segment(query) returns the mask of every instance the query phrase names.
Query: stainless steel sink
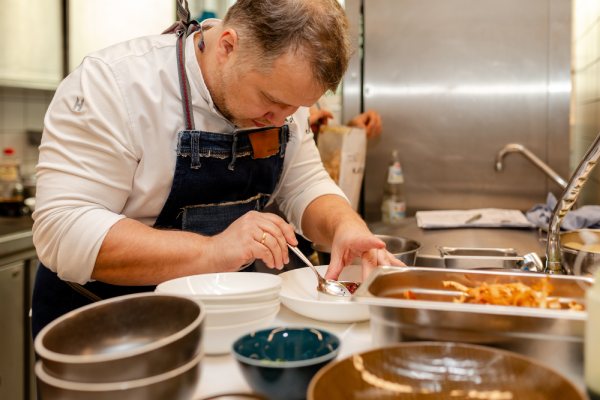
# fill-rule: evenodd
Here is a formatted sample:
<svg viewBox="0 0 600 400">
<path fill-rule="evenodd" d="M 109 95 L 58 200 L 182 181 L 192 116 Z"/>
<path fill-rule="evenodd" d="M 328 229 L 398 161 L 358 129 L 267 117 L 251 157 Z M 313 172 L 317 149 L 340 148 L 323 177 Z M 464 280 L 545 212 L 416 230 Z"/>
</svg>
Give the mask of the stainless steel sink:
<svg viewBox="0 0 600 400">
<path fill-rule="evenodd" d="M 544 244 L 539 238 L 537 230 L 533 229 L 464 228 L 454 229 L 433 229 L 427 230 L 418 228 L 414 218 L 408 218 L 400 224 L 393 226 L 380 223 L 373 223 L 369 225 L 373 231 L 382 234 L 388 234 L 406 237 L 420 242 L 423 246 L 418 250 L 415 266 L 438 268 L 485 269 L 504 269 L 509 270 L 520 269 L 524 255 L 531 253 L 544 254 Z"/>
</svg>

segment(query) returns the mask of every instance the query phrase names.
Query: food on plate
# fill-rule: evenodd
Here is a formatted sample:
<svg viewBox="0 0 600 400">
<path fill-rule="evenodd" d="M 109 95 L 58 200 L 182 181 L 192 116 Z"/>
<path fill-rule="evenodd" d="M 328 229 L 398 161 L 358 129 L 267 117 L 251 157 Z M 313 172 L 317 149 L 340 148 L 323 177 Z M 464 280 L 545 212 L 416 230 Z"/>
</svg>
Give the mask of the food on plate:
<svg viewBox="0 0 600 400">
<path fill-rule="evenodd" d="M 574 301 L 570 301 L 566 304 L 561 303 L 560 298 L 549 296 L 554 288 L 550 282 L 547 276 L 536 284 L 529 286 L 520 282 L 508 283 L 496 283 L 490 284 L 485 282 L 476 287 L 470 288 L 456 281 L 442 281 L 444 287 L 450 287 L 463 292 L 459 297 L 454 299 L 454 302 L 462 303 L 485 304 L 525 307 L 531 307 L 553 309 L 567 309 L 579 311 L 584 309 L 583 305 Z"/>
<path fill-rule="evenodd" d="M 359 287 L 360 285 L 361 284 L 357 282 L 345 281 L 340 281 L 340 283 L 342 283 L 350 293 L 350 294 L 354 294 Z"/>
</svg>

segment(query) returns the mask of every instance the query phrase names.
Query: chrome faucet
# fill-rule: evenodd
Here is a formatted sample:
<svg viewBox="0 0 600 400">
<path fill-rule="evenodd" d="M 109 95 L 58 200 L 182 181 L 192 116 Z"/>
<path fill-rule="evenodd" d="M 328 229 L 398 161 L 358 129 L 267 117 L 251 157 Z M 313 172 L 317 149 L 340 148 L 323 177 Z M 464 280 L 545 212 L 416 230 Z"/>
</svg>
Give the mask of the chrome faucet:
<svg viewBox="0 0 600 400">
<path fill-rule="evenodd" d="M 512 153 L 514 152 L 522 154 L 525 158 L 529 160 L 562 188 L 565 189 L 568 183 L 560 175 L 524 146 L 517 143 L 509 143 L 502 148 L 496 155 L 495 167 L 496 171 L 503 171 L 503 159 L 508 153 Z"/>
<path fill-rule="evenodd" d="M 599 133 L 570 179 L 566 188 L 555 206 L 548 230 L 548 238 L 546 252 L 546 265 L 543 272 L 553 274 L 564 274 L 569 272 L 562 266 L 560 238 L 560 228 L 563 218 L 575 203 L 580 192 L 597 162 L 600 157 L 600 133 Z"/>
</svg>

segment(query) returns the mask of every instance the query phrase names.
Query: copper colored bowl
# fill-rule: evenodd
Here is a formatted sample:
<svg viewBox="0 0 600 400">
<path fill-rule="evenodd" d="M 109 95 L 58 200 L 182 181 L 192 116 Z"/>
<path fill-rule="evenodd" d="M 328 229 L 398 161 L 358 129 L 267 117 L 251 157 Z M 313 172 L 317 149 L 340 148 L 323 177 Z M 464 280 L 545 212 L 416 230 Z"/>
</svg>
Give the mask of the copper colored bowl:
<svg viewBox="0 0 600 400">
<path fill-rule="evenodd" d="M 586 396 L 564 377 L 555 371 L 531 359 L 512 352 L 481 346 L 441 342 L 406 342 L 390 347 L 382 348 L 354 355 L 329 365 L 320 370 L 311 382 L 308 391 L 308 400 L 344 400 L 358 398 L 367 398 L 409 400 L 482 399 L 521 399 L 554 400 L 558 399 L 585 400 Z"/>
</svg>

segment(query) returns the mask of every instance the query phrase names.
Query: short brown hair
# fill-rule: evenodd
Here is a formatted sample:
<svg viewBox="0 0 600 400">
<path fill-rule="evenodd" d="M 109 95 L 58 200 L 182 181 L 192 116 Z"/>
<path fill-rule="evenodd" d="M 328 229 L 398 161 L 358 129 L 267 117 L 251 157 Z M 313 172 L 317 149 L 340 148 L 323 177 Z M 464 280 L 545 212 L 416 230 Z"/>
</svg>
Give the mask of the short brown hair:
<svg viewBox="0 0 600 400">
<path fill-rule="evenodd" d="M 253 52 L 268 66 L 278 57 L 290 51 L 306 57 L 310 63 L 314 77 L 324 90 L 335 91 L 340 82 L 347 67 L 351 53 L 347 19 L 343 9 L 337 0 L 239 0 L 230 7 L 224 19 L 224 28 L 234 28 L 245 48 Z"/>
</svg>

